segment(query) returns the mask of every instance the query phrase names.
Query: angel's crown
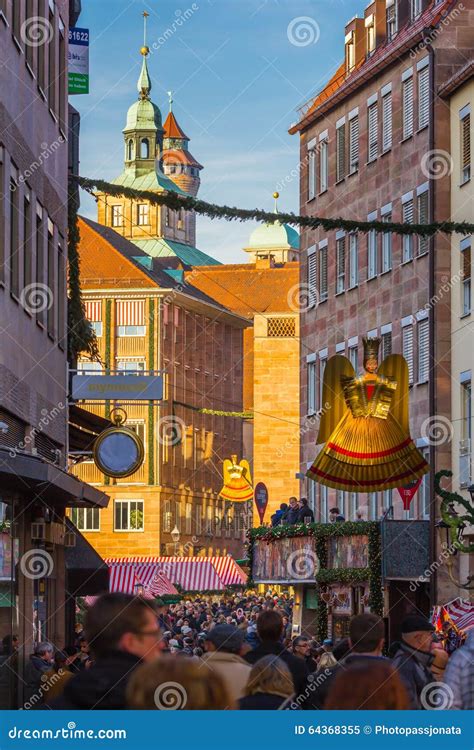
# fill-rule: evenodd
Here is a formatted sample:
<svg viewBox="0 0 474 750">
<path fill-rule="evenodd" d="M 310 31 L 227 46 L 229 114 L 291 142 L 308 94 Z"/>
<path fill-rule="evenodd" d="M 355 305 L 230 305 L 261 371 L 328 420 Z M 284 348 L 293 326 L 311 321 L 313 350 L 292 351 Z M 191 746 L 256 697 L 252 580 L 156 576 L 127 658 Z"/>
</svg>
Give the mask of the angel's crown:
<svg viewBox="0 0 474 750">
<path fill-rule="evenodd" d="M 364 356 L 364 361 L 372 357 L 378 360 L 378 353 L 381 340 L 380 338 L 363 338 Z"/>
</svg>

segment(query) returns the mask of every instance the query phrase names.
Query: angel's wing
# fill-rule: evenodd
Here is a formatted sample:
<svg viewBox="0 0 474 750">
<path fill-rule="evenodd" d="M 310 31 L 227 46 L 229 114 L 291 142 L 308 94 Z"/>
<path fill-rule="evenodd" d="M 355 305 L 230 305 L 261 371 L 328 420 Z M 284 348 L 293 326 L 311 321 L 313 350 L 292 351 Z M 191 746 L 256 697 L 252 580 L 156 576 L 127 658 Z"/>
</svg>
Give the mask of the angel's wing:
<svg viewBox="0 0 474 750">
<path fill-rule="evenodd" d="M 409 376 L 408 365 L 404 357 L 399 354 L 392 354 L 385 358 L 378 369 L 378 374 L 393 378 L 397 382 L 397 387 L 391 405 L 390 412 L 400 425 L 406 434 L 409 434 Z"/>
<path fill-rule="evenodd" d="M 229 459 L 225 459 L 223 462 L 223 482 L 224 486 L 228 486 L 230 479 L 230 475 L 229 471 L 232 465 L 232 463 Z"/>
<path fill-rule="evenodd" d="M 324 372 L 322 395 L 321 416 L 319 430 L 316 444 L 326 443 L 330 436 L 348 408 L 345 401 L 341 381 L 342 376 L 355 377 L 356 373 L 352 365 L 348 359 L 341 355 L 335 355 L 328 360 Z"/>
<path fill-rule="evenodd" d="M 248 461 L 245 459 L 240 460 L 240 465 L 245 468 L 244 469 L 243 476 L 250 486 L 252 485 L 252 481 L 251 477 L 250 468 Z"/>
</svg>

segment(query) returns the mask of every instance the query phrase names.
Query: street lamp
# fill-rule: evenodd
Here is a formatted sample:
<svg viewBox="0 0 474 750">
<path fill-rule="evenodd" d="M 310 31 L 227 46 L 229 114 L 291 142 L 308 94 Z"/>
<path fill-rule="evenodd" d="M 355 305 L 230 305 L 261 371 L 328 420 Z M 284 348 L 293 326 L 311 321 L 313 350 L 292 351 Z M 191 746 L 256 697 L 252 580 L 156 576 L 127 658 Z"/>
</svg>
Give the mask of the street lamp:
<svg viewBox="0 0 474 750">
<path fill-rule="evenodd" d="M 442 518 L 434 525 L 437 530 L 440 543 L 442 548 L 448 549 L 450 545 L 450 541 L 449 526 Z"/>
<path fill-rule="evenodd" d="M 177 526 L 176 524 L 175 526 L 171 532 L 171 537 L 173 541 L 173 542 L 178 543 L 180 539 L 180 531 Z"/>
</svg>

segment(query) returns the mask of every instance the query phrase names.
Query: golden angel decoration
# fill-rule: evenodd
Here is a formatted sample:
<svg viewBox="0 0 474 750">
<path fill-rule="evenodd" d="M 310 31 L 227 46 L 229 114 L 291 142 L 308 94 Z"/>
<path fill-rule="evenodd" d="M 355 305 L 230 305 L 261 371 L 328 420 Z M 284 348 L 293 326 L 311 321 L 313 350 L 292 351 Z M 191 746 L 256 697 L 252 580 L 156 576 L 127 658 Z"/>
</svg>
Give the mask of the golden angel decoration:
<svg viewBox="0 0 474 750">
<path fill-rule="evenodd" d="M 226 500 L 234 502 L 241 502 L 253 499 L 253 489 L 248 461 L 243 458 L 239 463 L 235 454 L 231 456 L 231 460 L 225 459 L 223 463 L 223 487 L 220 493 L 220 497 Z"/>
<path fill-rule="evenodd" d="M 336 355 L 329 359 L 324 372 L 322 396 L 323 405 L 317 444 L 324 444 L 314 463 L 308 471 L 307 476 L 322 484 L 336 489 L 357 492 L 373 492 L 400 487 L 422 476 L 429 471 L 429 466 L 411 439 L 409 431 L 408 406 L 409 402 L 408 389 L 409 380 L 408 365 L 400 354 L 391 354 L 378 366 L 379 338 L 364 339 L 364 374 L 358 376 L 349 360 L 344 356 Z"/>
</svg>

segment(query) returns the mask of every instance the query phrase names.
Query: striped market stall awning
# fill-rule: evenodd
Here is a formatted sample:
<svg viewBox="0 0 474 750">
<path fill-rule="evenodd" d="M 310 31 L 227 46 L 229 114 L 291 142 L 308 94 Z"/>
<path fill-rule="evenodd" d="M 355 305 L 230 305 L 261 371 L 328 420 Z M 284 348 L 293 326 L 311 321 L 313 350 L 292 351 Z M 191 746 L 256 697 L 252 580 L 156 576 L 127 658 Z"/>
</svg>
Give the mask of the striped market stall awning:
<svg viewBox="0 0 474 750">
<path fill-rule="evenodd" d="M 174 595 L 179 594 L 177 590 L 163 571 L 159 565 L 143 563 L 139 564 L 130 563 L 127 561 L 122 561 L 118 563 L 112 563 L 106 559 L 109 569 L 109 590 L 113 592 L 118 592 L 130 594 L 136 594 L 142 592 L 145 596 L 156 597 L 168 594 Z"/>
<path fill-rule="evenodd" d="M 113 589 L 112 585 L 121 585 L 136 586 L 133 577 L 136 571 L 140 570 L 138 578 L 147 579 L 147 584 L 141 581 L 145 589 L 151 585 L 149 581 L 153 580 L 153 571 L 159 570 L 172 584 L 177 584 L 185 591 L 222 591 L 228 587 L 236 585 L 244 586 L 248 578 L 232 557 L 178 557 L 156 556 L 139 556 L 124 558 L 110 558 L 105 560 L 111 571 L 111 590 L 123 590 Z"/>
</svg>

